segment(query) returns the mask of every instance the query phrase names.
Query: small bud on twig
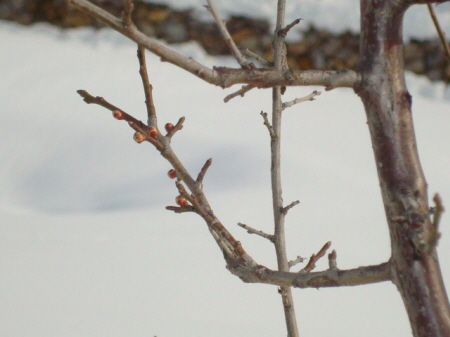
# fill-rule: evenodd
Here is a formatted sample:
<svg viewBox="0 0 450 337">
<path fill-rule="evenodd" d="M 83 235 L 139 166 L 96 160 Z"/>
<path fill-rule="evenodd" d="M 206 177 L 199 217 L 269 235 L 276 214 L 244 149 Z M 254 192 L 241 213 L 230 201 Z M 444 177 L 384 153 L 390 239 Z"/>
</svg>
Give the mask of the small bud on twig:
<svg viewBox="0 0 450 337">
<path fill-rule="evenodd" d="M 140 132 L 136 132 L 133 137 L 133 138 L 137 143 L 141 143 L 146 140 L 146 139 L 145 135 Z"/>
<path fill-rule="evenodd" d="M 177 177 L 177 174 L 175 170 L 174 169 L 170 169 L 172 170 L 169 170 L 167 174 L 169 178 L 174 179 Z"/>
<path fill-rule="evenodd" d="M 174 125 L 171 123 L 166 123 L 165 125 L 165 129 L 168 133 L 169 132 L 174 128 Z"/>
<path fill-rule="evenodd" d="M 123 113 L 119 110 L 114 110 L 112 113 L 114 118 L 120 120 L 124 119 L 123 118 Z"/>
<path fill-rule="evenodd" d="M 175 200 L 178 205 L 182 207 L 188 206 L 188 202 L 187 202 L 186 198 L 180 195 L 178 195 Z"/>
<path fill-rule="evenodd" d="M 159 131 L 155 128 L 157 127 L 151 126 L 148 129 L 148 131 L 149 135 L 153 138 L 157 138 L 158 132 Z"/>
</svg>

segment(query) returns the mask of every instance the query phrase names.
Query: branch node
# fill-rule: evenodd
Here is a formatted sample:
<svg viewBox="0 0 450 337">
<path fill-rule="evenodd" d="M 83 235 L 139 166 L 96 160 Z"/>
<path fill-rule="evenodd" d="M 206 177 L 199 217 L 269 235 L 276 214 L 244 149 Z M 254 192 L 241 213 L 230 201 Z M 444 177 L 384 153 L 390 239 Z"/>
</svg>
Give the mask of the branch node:
<svg viewBox="0 0 450 337">
<path fill-rule="evenodd" d="M 265 112 L 261 111 L 261 113 L 260 113 L 264 120 L 264 123 L 263 123 L 267 128 L 269 132 L 270 136 L 272 139 L 276 138 L 276 135 L 268 119 L 268 114 Z"/>
<path fill-rule="evenodd" d="M 301 202 L 298 200 L 291 202 L 289 205 L 281 209 L 281 212 L 285 215 L 287 214 L 289 210 L 299 204 Z"/>
<path fill-rule="evenodd" d="M 277 34 L 282 37 L 286 37 L 288 33 L 295 25 L 299 24 L 302 19 L 303 18 L 299 18 L 295 20 L 290 24 L 283 28 L 279 30 L 278 30 Z"/>
<path fill-rule="evenodd" d="M 180 118 L 175 126 L 173 126 L 168 128 L 167 125 L 171 123 L 167 123 L 166 126 L 167 135 L 165 136 L 169 139 L 171 139 L 174 134 L 179 131 L 183 128 L 183 124 L 185 120 L 185 118 L 184 116 Z"/>
</svg>

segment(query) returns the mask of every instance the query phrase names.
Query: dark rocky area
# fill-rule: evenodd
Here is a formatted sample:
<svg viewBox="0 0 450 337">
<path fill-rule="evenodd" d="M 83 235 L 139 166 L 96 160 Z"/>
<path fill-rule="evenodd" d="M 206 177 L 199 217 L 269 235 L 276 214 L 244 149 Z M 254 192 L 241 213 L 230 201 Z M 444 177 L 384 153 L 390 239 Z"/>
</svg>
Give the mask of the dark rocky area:
<svg viewBox="0 0 450 337">
<path fill-rule="evenodd" d="M 192 10 L 177 11 L 164 5 L 139 1 L 135 1 L 134 21 L 141 31 L 150 36 L 165 40 L 168 43 L 178 43 L 194 40 L 198 41 L 209 54 L 216 55 L 225 55 L 229 53 L 214 23 L 197 19 Z M 348 68 L 355 69 L 358 63 L 359 53 L 359 35 L 349 32 L 337 34 L 311 26 L 303 31 L 301 40 L 288 42 L 288 60 L 290 67 L 300 69 L 336 69 Z M 25 25 L 29 25 L 39 22 L 47 22 L 64 29 L 86 26 L 101 28 L 103 24 L 68 6 L 64 0 L 0 0 L 0 19 L 12 21 Z M 445 58 L 439 41 L 436 36 L 436 40 L 411 40 L 405 44 L 405 68 L 417 74 L 425 75 L 433 81 L 450 81 L 450 65 Z M 268 22 L 264 20 L 238 16 L 234 16 L 227 19 L 227 26 L 233 38 L 240 47 L 246 47 L 270 60 L 271 57 L 271 33 Z M 122 0 L 91 0 L 117 17 L 122 12 Z"/>
</svg>

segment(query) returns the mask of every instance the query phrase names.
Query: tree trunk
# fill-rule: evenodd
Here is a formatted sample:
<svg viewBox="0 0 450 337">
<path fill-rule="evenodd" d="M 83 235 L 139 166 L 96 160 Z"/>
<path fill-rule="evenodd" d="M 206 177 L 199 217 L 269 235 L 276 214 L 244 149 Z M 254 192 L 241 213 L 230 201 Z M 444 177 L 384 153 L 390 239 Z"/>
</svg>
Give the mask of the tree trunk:
<svg viewBox="0 0 450 337">
<path fill-rule="evenodd" d="M 450 337 L 450 309 L 442 278 L 436 250 L 437 229 L 432 225 L 428 203 L 427 185 L 420 163 L 416 145 L 411 109 L 411 97 L 405 85 L 403 59 L 402 24 L 404 13 L 408 6 L 401 1 L 381 0 L 361 0 L 361 58 L 360 62 L 361 82 L 355 89 L 362 100 L 366 111 L 385 210 L 390 233 L 392 255 L 391 260 L 391 271 L 393 279 L 401 295 L 408 314 L 414 337 Z"/>
</svg>

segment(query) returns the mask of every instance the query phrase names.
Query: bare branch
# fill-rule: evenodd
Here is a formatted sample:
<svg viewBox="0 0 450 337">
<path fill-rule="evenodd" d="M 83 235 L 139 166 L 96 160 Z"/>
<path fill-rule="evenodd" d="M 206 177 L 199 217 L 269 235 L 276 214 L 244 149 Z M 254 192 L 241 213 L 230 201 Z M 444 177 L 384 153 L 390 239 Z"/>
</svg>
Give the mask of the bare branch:
<svg viewBox="0 0 450 337">
<path fill-rule="evenodd" d="M 163 147 L 161 143 L 159 142 L 158 137 L 151 137 L 149 133 L 149 127 L 141 121 L 136 119 L 119 108 L 110 103 L 102 97 L 98 96 L 94 97 L 84 90 L 78 90 L 77 92 L 83 99 L 87 104 L 96 104 L 101 106 L 113 112 L 113 118 L 120 120 L 124 120 L 128 122 L 129 126 L 137 132 L 145 136 L 145 139 L 142 139 L 142 141 L 138 141 L 135 137 L 135 140 L 139 143 L 146 140 L 152 143 L 158 150 L 162 150 Z"/>
<path fill-rule="evenodd" d="M 153 88 L 149 81 L 146 63 L 145 54 L 145 48 L 139 44 L 137 53 L 140 66 L 139 72 L 142 80 L 145 96 L 145 101 L 147 109 L 148 121 L 148 126 L 155 126 L 157 122 L 156 119 L 156 112 L 155 108 L 152 94 Z"/>
<path fill-rule="evenodd" d="M 166 206 L 165 209 L 171 211 L 175 212 L 176 213 L 185 213 L 190 212 L 197 213 L 194 207 L 190 205 L 186 206 L 182 206 L 184 207 L 178 206 Z"/>
<path fill-rule="evenodd" d="M 238 267 L 227 266 L 231 273 L 239 277 L 243 282 L 250 283 L 257 283 L 270 284 L 287 287 L 310 288 L 338 287 L 363 285 L 377 283 L 391 280 L 390 265 L 389 261 L 378 265 L 360 267 L 353 269 L 346 270 L 330 269 L 325 271 L 305 273 L 298 273 L 274 271 L 260 265 L 258 265 L 253 268 L 248 268 L 244 266 L 236 266 Z"/>
<path fill-rule="evenodd" d="M 181 117 L 175 126 L 174 127 L 171 123 L 167 123 L 165 127 L 165 128 L 167 132 L 166 138 L 167 138 L 170 140 L 174 134 L 183 128 L 183 124 L 185 120 L 185 117 Z"/>
<path fill-rule="evenodd" d="M 294 207 L 300 203 L 300 202 L 301 201 L 297 200 L 290 203 L 290 204 L 282 209 L 281 212 L 286 215 L 290 209 Z"/>
<path fill-rule="evenodd" d="M 239 226 L 245 229 L 250 234 L 255 234 L 260 236 L 264 238 L 270 240 L 268 241 L 274 242 L 274 236 L 266 233 L 260 230 L 257 230 L 245 224 L 243 224 L 239 222 L 238 225 Z"/>
<path fill-rule="evenodd" d="M 254 65 L 248 63 L 245 58 L 241 53 L 239 49 L 234 42 L 218 12 L 216 8 L 213 0 L 207 0 L 208 5 L 207 8 L 213 16 L 215 20 L 220 32 L 223 37 L 225 42 L 230 49 L 232 53 L 235 57 L 237 61 L 243 69 L 250 69 L 254 68 Z"/>
<path fill-rule="evenodd" d="M 260 113 L 264 120 L 264 124 L 267 128 L 269 132 L 271 138 L 275 138 L 276 136 L 270 123 L 268 119 L 268 114 L 265 112 L 261 111 L 261 113 Z"/>
<path fill-rule="evenodd" d="M 274 65 L 273 62 L 267 60 L 261 56 L 255 53 L 249 49 L 247 48 L 241 48 L 240 50 L 246 55 L 253 58 L 260 63 L 263 67 L 272 68 L 273 68 Z"/>
<path fill-rule="evenodd" d="M 239 90 L 229 95 L 224 98 L 224 102 L 226 103 L 232 99 L 238 96 L 244 97 L 245 93 L 255 88 L 253 85 L 245 85 Z"/>
<path fill-rule="evenodd" d="M 123 21 L 124 28 L 128 29 L 132 27 L 133 25 L 132 19 L 131 17 L 134 7 L 132 0 L 124 0 L 124 9 L 122 21 Z"/>
<path fill-rule="evenodd" d="M 204 177 L 209 167 L 211 166 L 212 162 L 212 158 L 211 158 L 207 160 L 199 173 L 197 178 L 196 181 L 198 184 L 202 184 L 203 182 Z"/>
<path fill-rule="evenodd" d="M 308 263 L 300 272 L 301 273 L 308 273 L 312 271 L 316 266 L 315 264 L 320 258 L 324 256 L 326 252 L 331 245 L 331 242 L 327 242 L 321 249 L 317 254 L 313 254 L 310 258 L 310 259 Z"/>
<path fill-rule="evenodd" d="M 205 81 L 211 84 L 225 88 L 237 84 L 250 84 L 259 88 L 268 88 L 276 86 L 303 86 L 310 85 L 325 86 L 327 91 L 339 87 L 353 87 L 359 83 L 360 79 L 359 74 L 351 70 L 328 71 L 314 70 L 300 71 L 302 70 L 291 70 L 277 71 L 263 68 L 248 70 L 219 67 L 209 68 L 168 48 L 156 40 L 149 37 L 142 33 L 133 26 L 128 29 L 124 29 L 122 21 L 104 10 L 94 5 L 87 0 L 65 0 L 72 6 L 97 19 L 124 35 L 138 44 L 143 46 L 147 49 L 167 62 L 171 63 L 187 71 Z"/>
<path fill-rule="evenodd" d="M 444 54 L 448 62 L 450 59 L 450 50 L 449 45 L 445 36 L 445 34 L 442 30 L 436 15 L 432 4 L 427 4 L 428 9 L 433 22 L 439 36 L 440 40 L 445 52 Z"/>
<path fill-rule="evenodd" d="M 281 36 L 286 37 L 288 33 L 295 25 L 299 24 L 302 19 L 303 18 L 299 18 L 293 21 L 293 22 L 282 29 L 280 29 L 277 33 Z"/>
<path fill-rule="evenodd" d="M 283 109 L 285 109 L 297 104 L 307 101 L 314 101 L 316 96 L 320 95 L 322 93 L 319 91 L 313 91 L 312 93 L 304 97 L 295 99 L 289 102 L 286 102 L 282 104 Z"/>
</svg>

